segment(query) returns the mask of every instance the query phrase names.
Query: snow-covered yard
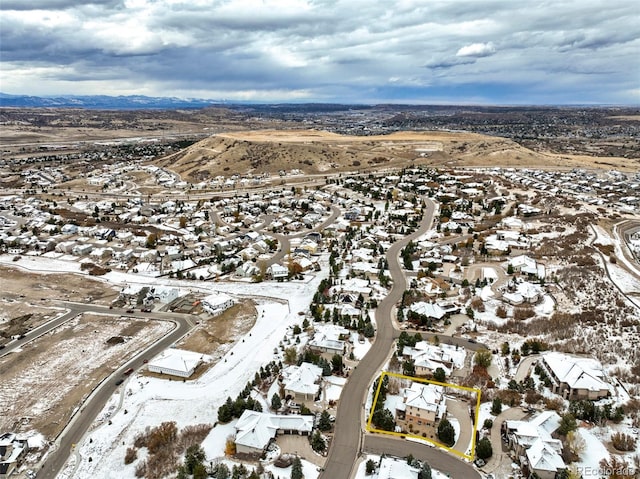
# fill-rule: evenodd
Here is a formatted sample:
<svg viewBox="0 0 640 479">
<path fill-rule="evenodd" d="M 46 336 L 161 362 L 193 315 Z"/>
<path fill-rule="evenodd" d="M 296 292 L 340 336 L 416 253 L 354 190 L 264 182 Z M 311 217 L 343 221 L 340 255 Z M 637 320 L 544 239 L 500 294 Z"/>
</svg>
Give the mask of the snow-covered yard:
<svg viewBox="0 0 640 479">
<path fill-rule="evenodd" d="M 136 434 L 165 421 L 175 421 L 179 428 L 189 425 L 204 423 L 214 424 L 217 420 L 217 409 L 229 397 L 235 397 L 254 376 L 255 372 L 274 358 L 274 350 L 293 324 L 297 324 L 300 319 L 298 312 L 306 310 L 323 276 L 319 275 L 310 278 L 309 282 L 283 283 L 262 283 L 258 291 L 255 284 L 236 283 L 232 284 L 216 283 L 214 289 L 250 296 L 255 300 L 258 313 L 256 323 L 248 335 L 237 341 L 221 360 L 198 379 L 191 382 L 170 381 L 133 375 L 126 383 L 121 397 L 113 397 L 84 439 L 77 450 L 81 460 L 69 465 L 60 477 L 64 478 L 79 477 L 123 478 L 134 477 L 135 463 L 125 467 L 123 461 L 127 446 L 131 445 Z M 214 427 L 211 438 L 205 439 L 204 445 L 208 461 L 224 456 L 224 439 L 232 432 L 232 425 Z M 284 470 L 277 470 L 276 475 L 285 476 Z"/>
</svg>

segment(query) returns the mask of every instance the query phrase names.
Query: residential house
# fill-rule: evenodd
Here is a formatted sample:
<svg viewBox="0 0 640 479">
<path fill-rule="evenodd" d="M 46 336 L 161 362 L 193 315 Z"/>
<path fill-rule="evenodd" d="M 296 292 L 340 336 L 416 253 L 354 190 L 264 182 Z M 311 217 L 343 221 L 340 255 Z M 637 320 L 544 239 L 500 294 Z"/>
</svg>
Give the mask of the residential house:
<svg viewBox="0 0 640 479">
<path fill-rule="evenodd" d="M 412 303 L 409 308 L 412 312 L 418 315 L 423 316 L 429 319 L 435 320 L 439 320 L 448 316 L 447 312 L 437 303 L 429 303 L 421 301 L 420 302 Z"/>
<path fill-rule="evenodd" d="M 426 341 L 421 341 L 416 343 L 415 347 L 405 346 L 402 352 L 403 358 L 414 362 L 415 372 L 416 376 L 423 377 L 428 376 L 433 374 L 437 368 L 442 368 L 447 376 L 451 374 L 454 369 L 459 369 L 463 367 L 466 355 L 466 351 L 464 348 L 446 344 L 436 345 Z"/>
<path fill-rule="evenodd" d="M 190 351 L 173 348 L 169 348 L 161 353 L 150 361 L 147 365 L 147 369 L 151 372 L 186 378 L 192 376 L 196 368 L 203 362 L 204 358 L 203 354 Z"/>
<path fill-rule="evenodd" d="M 14 433 L 5 433 L 0 436 L 0 479 L 8 478 L 19 468 L 28 452 L 29 449 L 28 444 L 26 439 L 18 439 Z"/>
<path fill-rule="evenodd" d="M 260 269 L 256 265 L 256 264 L 250 261 L 247 261 L 242 264 L 236 269 L 235 274 L 240 277 L 246 278 L 250 278 L 256 275 L 260 274 Z"/>
<path fill-rule="evenodd" d="M 335 325 L 327 324 L 316 326 L 316 330 L 314 336 L 308 343 L 310 349 L 319 353 L 323 353 L 330 358 L 334 354 L 344 355 L 346 350 L 346 343 L 342 338 L 349 336 L 349 331 L 345 328 Z"/>
<path fill-rule="evenodd" d="M 549 352 L 543 355 L 539 363 L 544 369 L 552 383 L 551 391 L 570 400 L 578 400 L 583 399 L 596 400 L 607 397 L 611 391 L 611 386 L 606 382 L 604 370 L 600 362 L 593 358 L 573 356 L 557 352 Z"/>
<path fill-rule="evenodd" d="M 314 401 L 320 389 L 320 382 L 322 375 L 322 368 L 310 363 L 303 362 L 300 366 L 295 365 L 289 366 L 282 371 L 281 376 L 281 382 L 284 390 L 285 398 L 294 400 L 296 402 L 305 402 Z"/>
<path fill-rule="evenodd" d="M 314 416 L 294 415 L 279 415 L 260 412 L 249 410 L 245 410 L 235 425 L 236 432 L 235 437 L 236 451 L 240 454 L 250 454 L 261 455 L 266 449 L 273 439 L 279 434 L 292 434 L 309 435 L 313 428 Z"/>
<path fill-rule="evenodd" d="M 524 281 L 516 282 L 512 280 L 507 284 L 507 288 L 502 297 L 503 300 L 513 305 L 517 305 L 525 303 L 534 304 L 538 302 L 542 297 L 544 293 L 541 287 L 535 284 Z"/>
<path fill-rule="evenodd" d="M 211 314 L 216 315 L 220 314 L 232 306 L 233 306 L 234 302 L 233 298 L 226 294 L 221 292 L 217 292 L 219 293 L 214 293 L 203 298 L 201 302 L 203 309 Z"/>
<path fill-rule="evenodd" d="M 433 429 L 446 414 L 446 404 L 444 394 L 444 387 L 433 384 L 425 384 L 418 382 L 412 382 L 411 386 L 402 391 L 403 401 L 396 404 L 396 419 L 399 425 L 403 428 L 414 434 L 431 433 Z"/>
<path fill-rule="evenodd" d="M 420 470 L 419 468 L 408 464 L 406 459 L 402 459 L 385 456 L 381 457 L 377 475 L 372 477 L 379 479 L 418 479 Z"/>
<path fill-rule="evenodd" d="M 267 277 L 275 280 L 287 278 L 289 273 L 288 268 L 276 263 L 272 265 L 267 268 L 266 273 Z"/>
<path fill-rule="evenodd" d="M 526 421 L 506 420 L 502 426 L 502 432 L 507 438 L 508 445 L 515 453 L 516 457 L 524 469 L 526 477 L 533 477 L 535 473 L 540 479 L 554 479 L 559 472 L 566 468 L 562 456 L 562 442 L 558 439 L 553 439 L 552 434 L 560 425 L 560 416 L 554 411 L 545 411 Z"/>
<path fill-rule="evenodd" d="M 508 260 L 508 264 L 512 267 L 514 271 L 530 276 L 536 276 L 539 278 L 544 278 L 546 273 L 545 272 L 545 266 L 539 263 L 534 259 L 526 255 L 519 255 Z"/>
</svg>

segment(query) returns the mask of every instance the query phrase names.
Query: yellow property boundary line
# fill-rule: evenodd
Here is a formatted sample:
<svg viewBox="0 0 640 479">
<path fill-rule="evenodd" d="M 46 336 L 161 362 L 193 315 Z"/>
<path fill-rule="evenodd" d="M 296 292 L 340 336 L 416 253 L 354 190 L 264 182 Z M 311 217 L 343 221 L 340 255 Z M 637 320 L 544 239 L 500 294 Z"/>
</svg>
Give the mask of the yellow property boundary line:
<svg viewBox="0 0 640 479">
<path fill-rule="evenodd" d="M 409 437 L 428 442 L 453 454 L 471 461 L 474 459 L 476 438 L 479 415 L 480 402 L 481 398 L 481 390 L 477 388 L 472 388 L 449 383 L 445 383 L 426 379 L 408 376 L 397 373 L 382 371 L 375 394 L 366 427 L 367 431 L 399 437 Z M 477 394 L 476 404 L 471 442 L 471 450 L 470 454 L 466 454 L 431 439 L 408 433 L 401 433 L 377 429 L 371 425 L 373 415 L 375 411 L 375 407 L 383 381 L 385 376 L 389 376 L 427 384 L 431 384 L 473 392 Z"/>
</svg>

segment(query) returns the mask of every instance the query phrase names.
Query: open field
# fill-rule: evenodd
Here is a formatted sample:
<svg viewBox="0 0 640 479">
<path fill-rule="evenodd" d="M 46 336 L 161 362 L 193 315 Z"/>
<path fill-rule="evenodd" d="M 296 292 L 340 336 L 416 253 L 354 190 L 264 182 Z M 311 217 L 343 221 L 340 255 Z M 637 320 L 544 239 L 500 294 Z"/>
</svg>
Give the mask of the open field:
<svg viewBox="0 0 640 479">
<path fill-rule="evenodd" d="M 75 410 L 92 389 L 135 352 L 149 345 L 172 328 L 172 323 L 145 319 L 84 314 L 70 321 L 53 331 L 24 346 L 21 351 L 0 358 L 0 375 L 2 382 L 0 389 L 0 430 L 20 432 L 35 429 L 51 441 L 63 429 Z"/>
<path fill-rule="evenodd" d="M 89 300 L 95 304 L 108 305 L 117 295 L 116 290 L 102 282 L 96 281 L 86 277 L 69 274 L 39 274 L 31 273 L 15 268 L 0 266 L 0 276 L 8 280 L 2 282 L 2 290 L 0 298 L 0 343 L 5 341 L 13 335 L 19 335 L 40 325 L 58 315 L 64 309 L 56 303 L 57 300 L 84 301 Z"/>
</svg>

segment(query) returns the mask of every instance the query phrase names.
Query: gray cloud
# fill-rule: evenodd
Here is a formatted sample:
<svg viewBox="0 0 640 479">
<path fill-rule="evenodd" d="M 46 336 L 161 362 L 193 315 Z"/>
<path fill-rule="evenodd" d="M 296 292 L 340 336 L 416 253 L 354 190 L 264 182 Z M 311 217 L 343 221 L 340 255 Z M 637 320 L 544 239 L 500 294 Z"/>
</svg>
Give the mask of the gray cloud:
<svg viewBox="0 0 640 479">
<path fill-rule="evenodd" d="M 568 0 L 550 3 L 541 0 L 524 3 L 505 0 L 488 1 L 402 0 L 393 3 L 356 0 L 206 0 L 178 3 L 165 0 L 96 0 L 91 2 L 67 0 L 4 0 L 0 5 L 0 66 L 3 72 L 3 88 L 7 93 L 58 94 L 73 92 L 112 94 L 141 94 L 224 97 L 230 99 L 369 101 L 401 100 L 426 102 L 449 94 L 451 101 L 481 98 L 498 103 L 506 101 L 499 91 L 511 91 L 525 103 L 562 98 L 569 103 L 589 96 L 591 102 L 640 102 L 638 76 L 640 44 L 640 15 L 634 1 Z"/>
</svg>

